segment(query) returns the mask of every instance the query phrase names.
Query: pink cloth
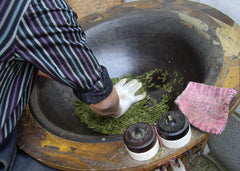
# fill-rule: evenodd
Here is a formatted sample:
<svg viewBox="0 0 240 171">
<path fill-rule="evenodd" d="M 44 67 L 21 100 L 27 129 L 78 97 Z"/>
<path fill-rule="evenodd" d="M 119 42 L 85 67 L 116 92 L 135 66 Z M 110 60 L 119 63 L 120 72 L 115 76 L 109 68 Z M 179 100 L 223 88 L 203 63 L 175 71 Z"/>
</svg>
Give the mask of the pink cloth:
<svg viewBox="0 0 240 171">
<path fill-rule="evenodd" d="M 221 88 L 207 85 L 200 83 L 193 82 L 189 82 L 185 90 L 179 95 L 175 101 L 179 108 L 182 112 L 184 114 L 188 117 L 190 123 L 195 127 L 205 132 L 216 134 L 221 134 L 225 127 L 227 123 L 228 116 L 229 110 L 229 106 L 232 99 L 237 92 L 237 90 L 232 88 Z"/>
</svg>

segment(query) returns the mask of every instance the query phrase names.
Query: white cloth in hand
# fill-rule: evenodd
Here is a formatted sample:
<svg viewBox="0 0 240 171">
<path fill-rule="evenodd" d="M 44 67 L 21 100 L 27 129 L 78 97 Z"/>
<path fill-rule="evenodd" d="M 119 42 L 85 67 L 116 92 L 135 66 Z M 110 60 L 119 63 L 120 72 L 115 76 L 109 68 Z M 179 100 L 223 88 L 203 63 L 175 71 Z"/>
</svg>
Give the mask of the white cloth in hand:
<svg viewBox="0 0 240 171">
<path fill-rule="evenodd" d="M 121 109 L 120 115 L 114 118 L 117 118 L 121 116 L 129 109 L 132 104 L 139 101 L 144 99 L 146 96 L 146 92 L 142 93 L 143 94 L 137 95 L 135 97 L 135 93 L 142 87 L 142 83 L 137 81 L 138 80 L 134 79 L 130 81 L 127 83 L 126 84 L 127 80 L 126 78 L 122 79 L 114 85 L 115 88 L 117 92 L 119 97 L 119 101 Z"/>
</svg>

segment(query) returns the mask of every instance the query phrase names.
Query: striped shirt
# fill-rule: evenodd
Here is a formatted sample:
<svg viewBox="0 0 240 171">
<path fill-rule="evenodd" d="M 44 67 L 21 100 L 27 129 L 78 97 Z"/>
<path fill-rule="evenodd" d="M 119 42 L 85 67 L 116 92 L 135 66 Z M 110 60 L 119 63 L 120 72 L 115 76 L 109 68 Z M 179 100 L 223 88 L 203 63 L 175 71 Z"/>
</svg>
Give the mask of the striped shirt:
<svg viewBox="0 0 240 171">
<path fill-rule="evenodd" d="M 22 17 L 22 16 L 26 10 L 31 0 L 1 0 L 0 5 L 0 52 L 0 61 L 2 61 L 5 59 L 1 57 L 4 56 L 8 56 L 13 50 L 12 44 L 14 40 L 17 30 L 17 26 L 18 26 Z"/>
<path fill-rule="evenodd" d="M 32 0 L 29 4 L 29 0 L 12 0 L 9 4 L 14 3 L 16 7 L 13 10 L 11 5 L 7 5 L 1 9 L 1 25 L 3 16 L 16 16 L 12 14 L 17 12 L 19 17 L 10 18 L 9 21 L 13 21 L 14 24 L 10 27 L 8 32 L 12 33 L 7 36 L 12 38 L 6 39 L 4 44 L 0 44 L 1 49 L 0 62 L 0 103 L 1 107 L 0 116 L 1 120 L 0 127 L 0 143 L 11 133 L 20 117 L 23 110 L 28 102 L 36 75 L 37 71 L 40 70 L 55 80 L 73 88 L 74 94 L 86 104 L 97 103 L 106 98 L 112 92 L 112 83 L 107 72 L 106 68 L 100 65 L 90 48 L 86 44 L 86 38 L 84 32 L 77 22 L 77 15 L 68 5 L 64 0 Z M 0 7 L 4 6 L 8 0 L 0 1 Z M 8 26 L 1 27 L 1 41 L 2 39 L 2 29 Z M 3 25 L 8 25 L 7 24 L 3 22 Z M 5 45 L 9 45 L 6 49 Z M 25 5 L 22 4 L 24 1 Z"/>
</svg>

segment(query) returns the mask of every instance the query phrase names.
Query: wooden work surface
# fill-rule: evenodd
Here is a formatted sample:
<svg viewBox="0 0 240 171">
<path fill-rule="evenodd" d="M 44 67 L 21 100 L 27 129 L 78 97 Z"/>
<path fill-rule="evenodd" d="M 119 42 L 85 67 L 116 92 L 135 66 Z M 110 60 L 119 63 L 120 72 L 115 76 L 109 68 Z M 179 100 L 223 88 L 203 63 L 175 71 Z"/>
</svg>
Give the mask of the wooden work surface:
<svg viewBox="0 0 240 171">
<path fill-rule="evenodd" d="M 80 20 L 85 17 L 91 15 L 93 16 L 103 12 L 110 8 L 111 8 L 117 5 L 122 4 L 123 0 L 66 0 L 66 1 L 77 14 L 78 15 L 78 19 Z"/>
<path fill-rule="evenodd" d="M 191 149 L 196 145 L 203 142 L 207 142 L 209 135 L 201 132 L 194 128 L 192 128 L 192 137 L 189 143 L 185 147 L 178 149 L 169 149 L 162 146 L 156 156 L 151 159 L 147 161 L 136 161 L 131 158 L 128 154 L 124 145 L 123 141 L 112 142 L 108 143 L 83 143 L 75 141 L 67 140 L 52 134 L 41 127 L 31 115 L 28 109 L 27 109 L 23 116 L 18 128 L 18 145 L 23 148 L 25 152 L 39 161 L 48 166 L 60 169 L 67 170 L 88 170 L 92 169 L 97 170 L 148 170 L 156 168 L 168 160 L 173 159 L 180 156 L 184 153 Z"/>
</svg>

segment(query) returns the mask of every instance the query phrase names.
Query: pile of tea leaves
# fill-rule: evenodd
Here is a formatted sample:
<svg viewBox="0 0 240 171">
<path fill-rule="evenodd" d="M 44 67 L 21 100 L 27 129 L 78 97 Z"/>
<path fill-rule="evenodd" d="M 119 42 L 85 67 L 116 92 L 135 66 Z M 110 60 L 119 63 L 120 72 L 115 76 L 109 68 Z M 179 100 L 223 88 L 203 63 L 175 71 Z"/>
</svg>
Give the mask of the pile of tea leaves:
<svg viewBox="0 0 240 171">
<path fill-rule="evenodd" d="M 173 74 L 169 74 L 166 70 L 162 72 L 162 70 L 157 68 L 157 69 L 147 72 L 142 75 L 137 76 L 133 78 L 132 74 L 128 74 L 120 78 L 113 78 L 112 81 L 115 85 L 120 79 L 125 78 L 129 80 L 136 79 L 144 84 L 139 91 L 135 95 L 140 94 L 145 91 L 147 95 L 144 99 L 132 105 L 125 114 L 118 118 L 104 117 L 97 115 L 91 111 L 89 107 L 78 99 L 75 103 L 75 114 L 80 118 L 83 123 L 87 124 L 88 127 L 94 130 L 103 134 L 110 135 L 123 134 L 128 126 L 138 122 L 142 122 L 147 123 L 151 125 L 155 124 L 162 114 L 166 113 L 170 108 L 169 103 L 172 99 L 174 94 L 179 93 L 174 90 L 174 84 L 183 84 L 183 78 L 180 73 L 174 72 Z M 148 92 L 152 91 L 157 91 L 157 98 L 152 98 Z"/>
</svg>

